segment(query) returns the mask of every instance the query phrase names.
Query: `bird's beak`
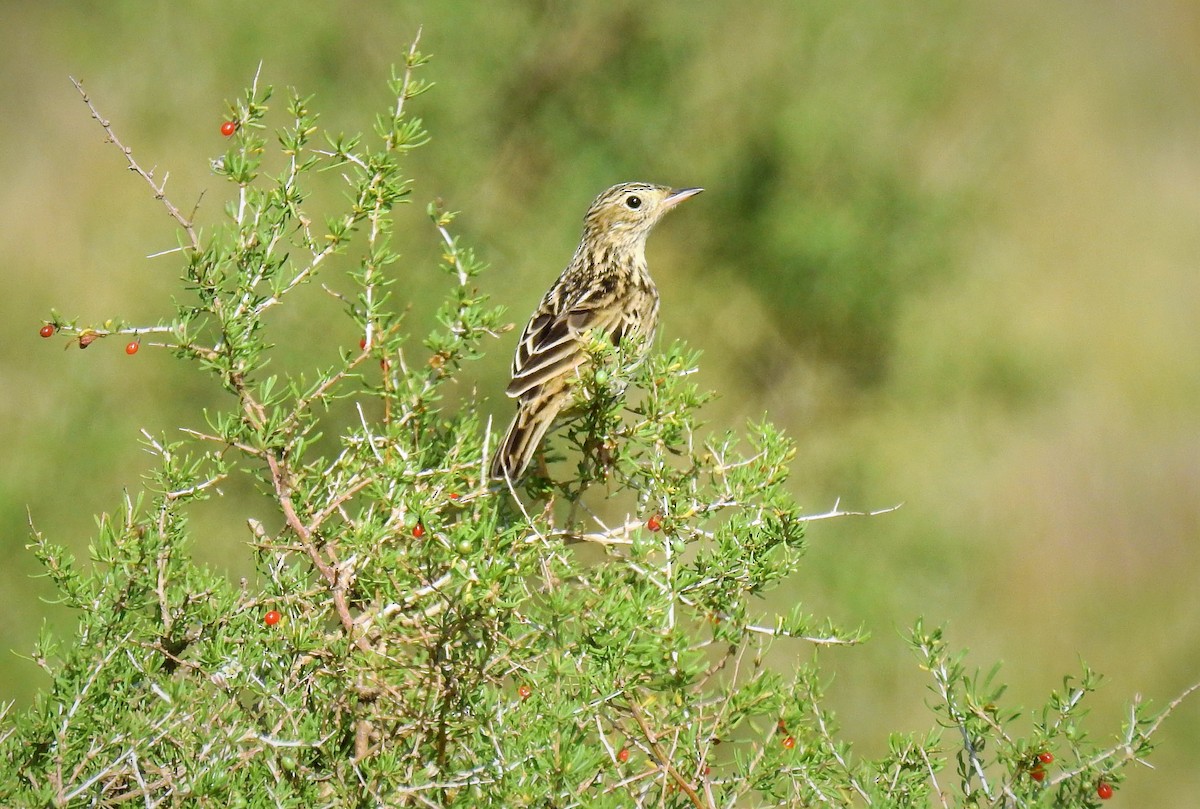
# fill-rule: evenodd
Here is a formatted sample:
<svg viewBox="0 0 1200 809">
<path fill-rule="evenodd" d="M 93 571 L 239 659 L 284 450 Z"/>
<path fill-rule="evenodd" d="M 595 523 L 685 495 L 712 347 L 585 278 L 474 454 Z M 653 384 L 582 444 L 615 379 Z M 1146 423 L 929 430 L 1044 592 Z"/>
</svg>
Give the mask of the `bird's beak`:
<svg viewBox="0 0 1200 809">
<path fill-rule="evenodd" d="M 696 187 L 691 188 L 673 189 L 667 197 L 663 200 L 664 209 L 668 209 L 672 208 L 681 202 L 702 192 L 705 189 Z"/>
</svg>

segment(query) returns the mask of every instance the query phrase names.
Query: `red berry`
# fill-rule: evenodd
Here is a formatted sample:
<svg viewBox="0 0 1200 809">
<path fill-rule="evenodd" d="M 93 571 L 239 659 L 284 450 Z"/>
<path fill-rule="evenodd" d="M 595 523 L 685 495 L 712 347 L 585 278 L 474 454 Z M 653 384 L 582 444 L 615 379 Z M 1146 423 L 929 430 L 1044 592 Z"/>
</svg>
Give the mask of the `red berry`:
<svg viewBox="0 0 1200 809">
<path fill-rule="evenodd" d="M 710 775 L 711 771 L 711 767 L 706 765 L 703 769 L 703 775 L 706 776 L 706 777 Z"/>
<path fill-rule="evenodd" d="M 423 537 L 425 533 L 425 528 L 421 523 L 417 523 L 412 529 L 412 533 L 413 537 L 419 539 Z"/>
<path fill-rule="evenodd" d="M 626 748 L 621 748 L 616 755 L 617 760 L 622 763 L 627 762 L 630 756 L 629 750 Z"/>
<path fill-rule="evenodd" d="M 786 723 L 781 719 L 777 721 L 777 732 L 782 733 L 787 733 Z"/>
<path fill-rule="evenodd" d="M 128 355 L 132 355 L 137 353 L 141 344 L 137 341 L 132 341 L 125 346 L 125 351 Z"/>
<path fill-rule="evenodd" d="M 1030 769 L 1030 776 L 1036 781 L 1041 782 L 1046 777 L 1046 771 L 1042 766 L 1038 765 Z"/>
<path fill-rule="evenodd" d="M 458 500 L 461 496 L 457 493 L 450 493 L 448 497 L 452 500 Z"/>
<path fill-rule="evenodd" d="M 1113 795 L 1113 789 L 1111 785 L 1105 782 L 1100 782 L 1097 787 L 1096 791 L 1099 798 L 1103 800 L 1110 799 Z"/>
<path fill-rule="evenodd" d="M 360 348 L 361 349 L 365 350 L 367 346 L 367 342 L 365 336 L 364 338 L 360 338 L 359 344 Z"/>
<path fill-rule="evenodd" d="M 237 131 L 237 123 L 234 121 L 224 121 L 220 128 L 221 134 L 226 137 L 232 136 Z"/>
<path fill-rule="evenodd" d="M 653 532 L 657 531 L 661 529 L 661 522 L 658 514 L 652 516 L 647 520 L 646 525 L 647 529 Z"/>
<path fill-rule="evenodd" d="M 265 615 L 263 619 L 266 626 L 274 626 L 280 622 L 282 616 L 277 610 L 270 610 Z"/>
<path fill-rule="evenodd" d="M 527 684 L 523 684 L 518 687 L 517 692 L 519 697 L 523 700 L 527 699 L 531 696 L 532 692 L 532 688 Z"/>
<path fill-rule="evenodd" d="M 786 749 L 790 750 L 794 748 L 796 743 L 794 737 L 790 736 L 786 736 L 783 740 L 781 744 Z"/>
<path fill-rule="evenodd" d="M 1041 752 L 1037 757 L 1039 761 L 1045 764 L 1053 763 L 1054 759 L 1054 755 L 1049 752 Z"/>
<path fill-rule="evenodd" d="M 41 327 L 39 332 L 40 336 L 44 338 L 48 338 L 54 335 L 56 330 L 52 324 L 46 324 Z"/>
</svg>

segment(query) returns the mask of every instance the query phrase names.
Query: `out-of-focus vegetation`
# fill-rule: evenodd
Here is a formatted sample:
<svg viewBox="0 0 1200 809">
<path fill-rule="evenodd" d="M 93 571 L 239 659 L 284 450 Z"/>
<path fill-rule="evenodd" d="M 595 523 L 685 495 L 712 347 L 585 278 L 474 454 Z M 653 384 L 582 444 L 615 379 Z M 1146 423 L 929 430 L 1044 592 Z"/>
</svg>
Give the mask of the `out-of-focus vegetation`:
<svg viewBox="0 0 1200 809">
<path fill-rule="evenodd" d="M 226 148 L 218 130 L 226 105 L 262 64 L 265 81 L 313 89 L 326 126 L 354 125 L 381 100 L 380 80 L 421 24 L 437 90 L 418 102 L 435 142 L 415 156 L 416 199 L 443 198 L 493 268 L 483 283 L 521 321 L 571 253 L 585 204 L 607 184 L 637 178 L 710 189 L 651 239 L 650 263 L 663 294 L 663 333 L 704 350 L 703 383 L 724 395 L 710 414 L 719 427 L 765 411 L 799 440 L 794 489 L 817 512 L 833 503 L 866 508 L 905 502 L 901 511 L 875 520 L 813 525 L 809 564 L 794 597 L 875 634 L 829 691 L 844 724 L 867 750 L 885 745 L 877 728 L 904 726 L 926 687 L 895 630 L 920 613 L 987 661 L 1002 657 L 1020 698 L 1038 702 L 1080 655 L 1110 679 L 1096 703 L 1114 708 L 1134 689 L 1163 702 L 1200 674 L 1200 272 L 1200 8 L 1182 3 L 1057 5 L 1020 2 L 850 6 L 832 3 L 582 4 L 294 3 L 269 14 L 247 4 L 51 6 L 7 4 L 0 13 L 5 146 L 0 158 L 0 220 L 4 241 L 0 438 L 9 457 L 0 474 L 0 608 L 6 617 L 0 648 L 28 651 L 41 620 L 61 621 L 25 549 L 27 506 L 46 536 L 84 548 L 94 520 L 146 467 L 135 432 L 198 421 L 203 398 L 164 355 L 145 349 L 132 358 L 105 342 L 63 354 L 36 337 L 49 307 L 90 320 L 117 314 L 142 323 L 166 314 L 178 265 L 171 256 L 141 259 L 175 245 L 173 225 L 92 122 L 66 76 L 77 75 L 142 163 L 168 172 L 174 201 L 200 200 L 199 221 L 216 221 L 201 192 L 217 184 L 206 164 Z M 1191 805 L 1199 785 L 1200 710 L 1188 705 L 1168 722 L 1154 773 L 1134 774 L 1121 794 L 1125 805 Z M 329 307 L 314 288 L 310 317 L 297 313 L 277 359 L 330 356 L 356 339 L 311 322 Z M 245 531 L 219 501 L 209 509 L 210 561 L 237 576 L 249 570 Z M 35 666 L 11 656 L 0 670 L 0 699 L 26 702 L 40 683 Z M 416 205 L 401 249 L 417 268 L 438 250 Z M 512 334 L 477 369 L 480 389 L 502 390 Z M 433 277 L 403 276 L 399 292 L 419 301 Z M 414 333 L 433 317 L 414 306 Z M 843 652 L 822 652 L 836 669 Z"/>
</svg>

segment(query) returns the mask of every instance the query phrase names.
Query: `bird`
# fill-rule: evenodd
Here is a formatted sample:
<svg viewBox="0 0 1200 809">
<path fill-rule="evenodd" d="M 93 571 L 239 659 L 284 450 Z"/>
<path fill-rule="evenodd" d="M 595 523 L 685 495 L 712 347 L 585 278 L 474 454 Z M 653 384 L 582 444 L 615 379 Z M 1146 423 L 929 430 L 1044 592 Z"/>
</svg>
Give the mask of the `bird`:
<svg viewBox="0 0 1200 809">
<path fill-rule="evenodd" d="M 521 477 L 556 417 L 571 401 L 570 379 L 588 358 L 584 350 L 584 336 L 595 329 L 604 332 L 614 345 L 627 338 L 635 339 L 644 354 L 656 331 L 660 297 L 646 265 L 645 244 L 652 227 L 671 209 L 704 190 L 698 187 L 676 188 L 642 182 L 626 182 L 611 187 L 596 197 L 586 212 L 581 240 L 567 267 L 547 291 L 519 338 L 506 395 L 517 400 L 517 410 L 494 456 L 491 469 L 492 478 L 514 481 Z"/>
</svg>

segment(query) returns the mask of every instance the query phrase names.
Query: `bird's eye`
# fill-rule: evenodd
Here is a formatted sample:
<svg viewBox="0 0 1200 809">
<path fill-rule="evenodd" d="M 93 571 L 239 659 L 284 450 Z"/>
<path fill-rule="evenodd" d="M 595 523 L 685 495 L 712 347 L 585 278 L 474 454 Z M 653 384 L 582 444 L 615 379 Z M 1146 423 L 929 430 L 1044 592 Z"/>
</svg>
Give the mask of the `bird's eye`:
<svg viewBox="0 0 1200 809">
<path fill-rule="evenodd" d="M 625 202 L 628 208 L 632 209 L 636 209 L 640 207 L 642 202 L 641 198 L 635 195 L 631 195 L 626 198 Z"/>
</svg>

